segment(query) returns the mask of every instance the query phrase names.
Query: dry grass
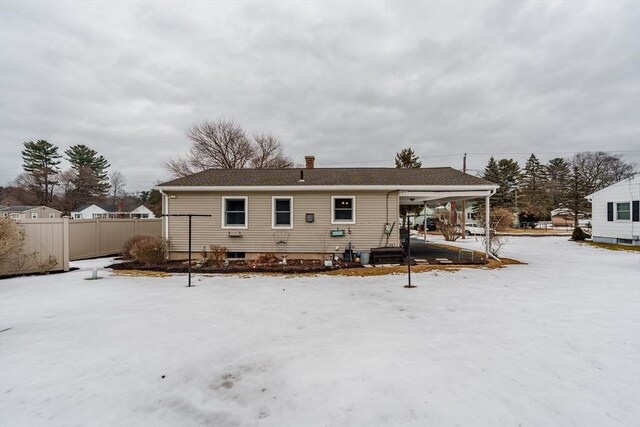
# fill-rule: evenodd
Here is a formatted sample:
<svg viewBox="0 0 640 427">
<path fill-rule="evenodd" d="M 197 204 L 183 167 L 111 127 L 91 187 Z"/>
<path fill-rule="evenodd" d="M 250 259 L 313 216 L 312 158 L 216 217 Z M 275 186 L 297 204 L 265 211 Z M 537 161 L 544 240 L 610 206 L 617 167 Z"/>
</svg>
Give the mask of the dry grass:
<svg viewBox="0 0 640 427">
<path fill-rule="evenodd" d="M 634 246 L 617 244 L 613 244 L 594 242 L 578 242 L 581 244 L 600 248 L 615 251 L 638 252 L 640 252 L 640 246 Z"/>
<path fill-rule="evenodd" d="M 112 274 L 117 276 L 138 277 L 158 277 L 162 278 L 172 276 L 171 273 L 155 271 L 135 270 L 114 270 Z"/>
<path fill-rule="evenodd" d="M 509 228 L 497 233 L 500 234 L 512 234 L 535 235 L 571 235 L 573 229 L 533 229 L 529 228 L 525 229 L 513 228 Z"/>
<path fill-rule="evenodd" d="M 449 265 L 433 264 L 412 266 L 411 273 L 417 273 L 433 271 L 452 272 L 458 271 L 462 269 L 492 269 L 503 268 L 508 265 L 526 264 L 515 259 L 501 258 L 501 262 L 491 259 L 485 264 L 469 264 Z M 407 265 L 396 265 L 398 266 L 345 269 L 335 270 L 319 274 L 362 277 L 402 274 L 407 274 Z"/>
</svg>

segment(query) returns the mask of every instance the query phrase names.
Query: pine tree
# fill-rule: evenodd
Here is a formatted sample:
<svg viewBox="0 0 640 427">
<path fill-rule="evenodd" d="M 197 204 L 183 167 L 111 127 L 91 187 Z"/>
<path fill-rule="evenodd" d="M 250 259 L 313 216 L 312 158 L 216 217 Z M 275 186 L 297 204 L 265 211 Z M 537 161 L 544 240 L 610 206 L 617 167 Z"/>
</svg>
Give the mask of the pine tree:
<svg viewBox="0 0 640 427">
<path fill-rule="evenodd" d="M 525 213 L 530 221 L 536 221 L 540 219 L 549 217 L 549 195 L 548 191 L 546 170 L 535 155 L 531 154 L 525 165 L 522 176 L 521 185 L 522 192 L 521 213 Z"/>
<path fill-rule="evenodd" d="M 568 163 L 562 158 L 554 158 L 549 161 L 545 167 L 547 176 L 550 196 L 550 205 L 552 209 L 554 209 L 567 204 L 567 198 L 570 170 Z"/>
<path fill-rule="evenodd" d="M 569 177 L 567 199 L 568 207 L 573 211 L 575 220 L 576 227 L 578 223 L 578 217 L 587 206 L 587 201 L 585 197 L 589 192 L 589 184 L 585 180 L 581 173 L 580 169 L 578 165 L 573 165 Z"/>
<path fill-rule="evenodd" d="M 495 183 L 499 185 L 499 188 L 492 199 L 492 205 L 499 207 L 506 207 L 510 209 L 517 209 L 517 192 L 519 188 L 521 174 L 518 162 L 511 159 L 502 159 L 497 162 L 498 175 L 498 179 Z"/>
<path fill-rule="evenodd" d="M 500 171 L 498 165 L 493 156 L 489 160 L 489 161 L 485 169 L 482 177 L 487 180 L 496 184 L 499 184 L 500 180 Z"/>
<path fill-rule="evenodd" d="M 410 148 L 400 150 L 402 151 L 396 154 L 395 162 L 396 168 L 419 168 L 422 166 L 422 162 L 417 159 L 420 159 L 416 156 L 414 151 Z"/>
<path fill-rule="evenodd" d="M 84 202 L 92 198 L 105 196 L 110 188 L 108 181 L 107 169 L 110 165 L 105 158 L 94 150 L 82 144 L 78 144 L 70 147 L 65 153 L 75 175 L 75 190 L 78 194 L 78 199 Z"/>
<path fill-rule="evenodd" d="M 512 159 L 502 159 L 498 161 L 492 156 L 489 160 L 481 177 L 499 186 L 495 194 L 491 199 L 491 206 L 494 208 L 502 207 L 507 208 L 513 211 L 515 207 L 516 194 L 520 181 L 520 168 L 517 162 Z M 474 206 L 474 213 L 482 213 L 484 208 L 484 203 L 476 203 Z"/>
<path fill-rule="evenodd" d="M 54 179 L 60 171 L 58 167 L 61 157 L 58 153 L 58 147 L 51 144 L 45 140 L 39 140 L 35 142 L 32 141 L 24 142 L 24 150 L 21 152 L 23 160 L 23 169 L 29 176 L 30 188 L 37 196 L 40 204 L 47 205 L 51 202 L 55 186 L 58 182 Z"/>
</svg>

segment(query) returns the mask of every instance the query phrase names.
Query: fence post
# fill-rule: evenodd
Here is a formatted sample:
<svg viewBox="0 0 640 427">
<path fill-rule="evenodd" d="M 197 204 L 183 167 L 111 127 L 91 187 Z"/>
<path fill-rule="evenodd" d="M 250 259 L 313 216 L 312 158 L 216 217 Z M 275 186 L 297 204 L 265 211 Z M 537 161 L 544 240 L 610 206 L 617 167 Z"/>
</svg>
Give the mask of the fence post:
<svg viewBox="0 0 640 427">
<path fill-rule="evenodd" d="M 100 241 L 100 218 L 96 218 L 95 227 L 95 243 L 96 241 L 95 248 L 95 257 L 99 257 Z"/>
<path fill-rule="evenodd" d="M 61 219 L 63 220 L 62 225 L 63 262 L 63 271 L 69 271 L 70 267 L 69 263 L 70 261 L 70 257 L 69 230 L 70 232 L 69 217 L 65 216 Z"/>
<path fill-rule="evenodd" d="M 133 219 L 134 223 L 134 231 L 133 236 L 139 235 L 138 234 L 138 219 L 136 218 Z"/>
</svg>

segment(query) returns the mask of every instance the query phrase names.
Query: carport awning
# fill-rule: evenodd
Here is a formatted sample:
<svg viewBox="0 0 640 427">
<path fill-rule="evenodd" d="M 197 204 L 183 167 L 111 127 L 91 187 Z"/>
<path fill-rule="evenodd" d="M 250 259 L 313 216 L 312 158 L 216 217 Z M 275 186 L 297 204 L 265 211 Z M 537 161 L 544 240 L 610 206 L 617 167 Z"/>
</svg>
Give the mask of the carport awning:
<svg viewBox="0 0 640 427">
<path fill-rule="evenodd" d="M 489 197 L 493 195 L 495 191 L 494 189 L 479 189 L 475 190 L 467 189 L 462 190 L 423 191 L 402 191 L 399 193 L 400 201 L 400 205 L 417 205 L 424 206 L 425 204 L 429 207 L 434 207 L 445 204 L 452 201 L 457 201 L 475 199 Z"/>
</svg>

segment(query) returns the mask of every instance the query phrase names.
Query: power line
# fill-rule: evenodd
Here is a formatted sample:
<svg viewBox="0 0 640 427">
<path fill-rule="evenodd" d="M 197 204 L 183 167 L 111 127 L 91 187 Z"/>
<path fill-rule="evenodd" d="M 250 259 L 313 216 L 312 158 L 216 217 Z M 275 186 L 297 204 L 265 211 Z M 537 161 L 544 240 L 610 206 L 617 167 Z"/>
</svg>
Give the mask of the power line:
<svg viewBox="0 0 640 427">
<path fill-rule="evenodd" d="M 581 151 L 554 151 L 533 153 L 529 151 L 525 152 L 467 152 L 466 155 L 490 155 L 494 156 L 503 155 L 522 155 L 533 154 L 537 155 L 560 154 L 594 153 L 598 151 L 590 150 L 583 150 Z M 330 163 L 326 165 L 342 165 L 365 164 L 375 163 L 390 162 L 388 158 L 386 159 L 373 160 Z M 466 153 L 453 153 L 455 154 L 432 155 L 424 156 L 428 159 L 433 158 L 456 157 L 462 156 Z M 606 150 L 606 152 L 613 153 L 625 153 L 640 152 L 640 150 Z"/>
</svg>

